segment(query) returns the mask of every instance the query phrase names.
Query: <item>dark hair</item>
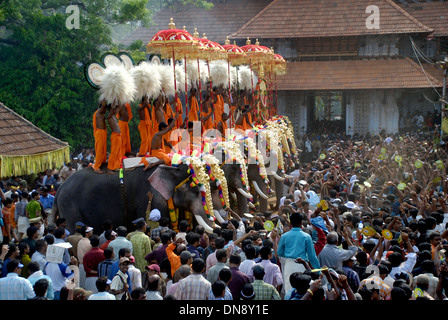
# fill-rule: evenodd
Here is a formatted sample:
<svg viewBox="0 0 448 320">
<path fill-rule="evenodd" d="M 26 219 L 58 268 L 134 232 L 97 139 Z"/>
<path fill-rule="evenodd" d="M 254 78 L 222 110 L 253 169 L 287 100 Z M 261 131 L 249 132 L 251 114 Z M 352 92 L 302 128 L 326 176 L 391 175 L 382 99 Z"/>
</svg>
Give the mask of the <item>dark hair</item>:
<svg viewBox="0 0 448 320">
<path fill-rule="evenodd" d="M 106 291 L 108 278 L 106 277 L 108 276 L 104 276 L 99 278 L 96 280 L 96 287 L 98 290 L 98 292 L 102 292 Z"/>
<path fill-rule="evenodd" d="M 220 280 L 224 281 L 226 283 L 230 281 L 232 277 L 232 270 L 231 272 L 230 268 L 224 267 L 226 268 L 221 269 L 218 276 Z"/>
<path fill-rule="evenodd" d="M 100 243 L 100 237 L 98 235 L 94 234 L 95 235 L 92 235 L 90 239 L 90 243 L 92 247 L 98 247 Z"/>
<path fill-rule="evenodd" d="M 220 249 L 224 248 L 225 244 L 225 239 L 222 237 L 218 237 L 215 241 L 215 245 L 216 249 Z"/>
<path fill-rule="evenodd" d="M 227 258 L 227 253 L 225 249 L 217 249 L 216 252 L 216 257 L 217 261 L 221 261 L 223 258 Z"/>
<path fill-rule="evenodd" d="M 164 122 L 162 122 L 164 121 L 160 122 L 158 126 L 158 130 L 161 131 L 168 127 L 168 125 Z"/>
<path fill-rule="evenodd" d="M 54 237 L 58 239 L 64 238 L 63 237 L 65 234 L 65 229 L 61 227 L 60 227 L 56 228 L 56 229 L 54 233 Z"/>
<path fill-rule="evenodd" d="M 201 258 L 195 258 L 193 261 L 192 266 L 192 270 L 197 273 L 201 273 L 203 270 L 205 266 L 204 260 Z"/>
<path fill-rule="evenodd" d="M 6 266 L 7 272 L 10 273 L 14 272 L 15 269 L 19 266 L 20 262 L 18 259 L 13 259 L 9 261 Z"/>
<path fill-rule="evenodd" d="M 233 238 L 233 230 L 229 229 L 223 229 L 222 232 L 222 236 L 227 242 L 232 240 Z"/>
<path fill-rule="evenodd" d="M 37 280 L 33 286 L 34 291 L 37 297 L 43 297 L 45 296 L 49 286 L 49 282 L 46 278 L 42 278 L 38 280 Z"/>
<path fill-rule="evenodd" d="M 226 285 L 224 281 L 220 280 L 216 280 L 211 286 L 213 294 L 216 297 L 220 297 L 223 293 L 225 290 Z"/>
<path fill-rule="evenodd" d="M 179 231 L 182 232 L 186 232 L 189 227 L 189 224 L 187 220 L 181 220 L 179 223 Z"/>
<path fill-rule="evenodd" d="M 261 257 L 262 260 L 266 260 L 269 259 L 269 256 L 271 253 L 272 252 L 271 247 L 267 246 L 263 246 L 260 250 L 259 253 Z"/>
<path fill-rule="evenodd" d="M 192 245 L 200 240 L 200 235 L 198 233 L 194 232 L 188 232 L 185 237 L 186 240 L 188 244 Z"/>
<path fill-rule="evenodd" d="M 108 247 L 104 249 L 104 255 L 105 259 L 111 259 L 114 252 L 113 248 L 112 247 Z"/>
<path fill-rule="evenodd" d="M 304 295 L 309 288 L 310 286 L 311 276 L 303 274 L 297 273 L 299 272 L 295 272 L 290 275 L 290 282 L 292 287 L 296 289 L 298 294 L 300 295 Z"/>
<path fill-rule="evenodd" d="M 229 263 L 232 264 L 238 265 L 241 263 L 241 259 L 242 260 L 240 255 L 238 254 L 232 254 L 229 259 Z"/>
<path fill-rule="evenodd" d="M 38 232 L 39 229 L 38 228 L 34 226 L 30 226 L 29 228 L 28 226 L 26 233 L 27 233 L 27 237 L 30 238 L 32 238 L 35 233 Z"/>
<path fill-rule="evenodd" d="M 40 270 L 40 267 L 39 263 L 35 261 L 32 261 L 28 263 L 27 267 L 30 274 L 31 274 Z"/>
<path fill-rule="evenodd" d="M 290 220 L 292 227 L 300 227 L 300 226 L 302 223 L 303 217 L 301 213 L 292 213 L 294 214 L 290 215 Z"/>
<path fill-rule="evenodd" d="M 162 232 L 160 235 L 161 243 L 163 244 L 167 244 L 171 238 L 171 233 L 169 232 Z"/>
<path fill-rule="evenodd" d="M 255 247 L 251 244 L 247 244 L 243 249 L 244 252 L 246 256 L 246 259 L 254 259 L 256 256 L 256 251 Z"/>
<path fill-rule="evenodd" d="M 147 281 L 147 290 L 150 291 L 157 291 L 159 286 L 160 278 L 158 275 L 153 275 L 149 277 Z"/>
<path fill-rule="evenodd" d="M 144 288 L 140 287 L 136 288 L 133 288 L 131 293 L 131 297 L 133 300 L 137 300 L 141 295 L 145 295 L 146 294 L 146 290 Z"/>
<path fill-rule="evenodd" d="M 118 228 L 117 226 L 116 233 L 117 231 L 117 236 L 122 236 L 122 237 L 126 236 L 127 232 L 127 228 L 123 226 L 119 226 Z"/>
</svg>

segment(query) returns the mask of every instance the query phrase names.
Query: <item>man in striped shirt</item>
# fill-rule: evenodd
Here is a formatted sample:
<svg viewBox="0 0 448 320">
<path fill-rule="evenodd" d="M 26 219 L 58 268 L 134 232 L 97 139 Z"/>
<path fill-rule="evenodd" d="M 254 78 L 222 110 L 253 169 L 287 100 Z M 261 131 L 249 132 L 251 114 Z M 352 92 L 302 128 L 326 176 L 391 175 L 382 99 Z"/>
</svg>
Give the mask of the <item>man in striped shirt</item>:
<svg viewBox="0 0 448 320">
<path fill-rule="evenodd" d="M 139 269 L 141 272 L 145 272 L 145 267 L 147 264 L 145 257 L 152 251 L 150 238 L 145 233 L 147 225 L 144 219 L 142 218 L 136 222 L 137 232 L 132 236 L 130 240 L 132 244 L 133 248 L 133 255 L 135 258 L 135 267 Z"/>
<path fill-rule="evenodd" d="M 205 264 L 202 258 L 197 258 L 193 260 L 192 267 L 192 273 L 188 276 L 180 281 L 175 293 L 174 296 L 176 300 L 207 300 L 211 289 L 211 284 L 202 274 L 205 269 Z"/>
<path fill-rule="evenodd" d="M 19 276 L 21 272 L 23 265 L 16 259 L 12 259 L 14 260 L 9 261 L 7 267 L 8 274 L 4 278 L 0 279 L 0 300 L 27 300 L 32 299 L 35 295 L 34 290 L 29 280 L 25 278 Z"/>
<path fill-rule="evenodd" d="M 254 300 L 279 300 L 281 299 L 279 294 L 275 287 L 272 285 L 263 281 L 263 278 L 265 274 L 264 267 L 258 264 L 253 267 L 253 275 L 255 280 L 252 284 L 254 290 L 255 296 Z"/>
</svg>

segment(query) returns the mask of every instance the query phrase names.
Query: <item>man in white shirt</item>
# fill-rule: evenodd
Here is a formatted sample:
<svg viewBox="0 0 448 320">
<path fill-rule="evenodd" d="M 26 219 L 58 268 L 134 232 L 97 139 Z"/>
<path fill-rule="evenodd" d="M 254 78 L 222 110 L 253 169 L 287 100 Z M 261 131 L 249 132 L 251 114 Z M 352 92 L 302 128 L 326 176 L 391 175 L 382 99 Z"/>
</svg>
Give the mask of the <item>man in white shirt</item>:
<svg viewBox="0 0 448 320">
<path fill-rule="evenodd" d="M 257 263 L 253 260 L 256 258 L 256 249 L 252 244 L 248 244 L 243 248 L 246 258 L 239 266 L 239 270 L 247 275 L 251 283 L 252 282 L 255 281 L 254 280 L 252 268 Z"/>
<path fill-rule="evenodd" d="M 89 296 L 88 300 L 116 300 L 115 296 L 112 294 L 108 292 L 110 288 L 110 284 L 113 282 L 106 277 L 108 276 L 104 276 L 99 278 L 96 281 L 96 285 L 98 292 Z"/>
</svg>

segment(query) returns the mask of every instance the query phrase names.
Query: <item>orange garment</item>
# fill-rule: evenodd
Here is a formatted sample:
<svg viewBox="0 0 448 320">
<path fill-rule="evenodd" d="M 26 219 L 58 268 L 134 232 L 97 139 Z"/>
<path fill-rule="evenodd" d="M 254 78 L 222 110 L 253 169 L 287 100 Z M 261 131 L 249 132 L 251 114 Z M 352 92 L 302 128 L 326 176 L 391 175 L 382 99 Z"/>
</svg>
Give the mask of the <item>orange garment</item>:
<svg viewBox="0 0 448 320">
<path fill-rule="evenodd" d="M 221 133 L 222 137 L 222 141 L 225 141 L 226 129 L 227 131 L 228 127 L 226 121 L 223 121 L 222 118 L 220 122 L 222 123 L 223 133 Z"/>
<path fill-rule="evenodd" d="M 146 123 L 146 120 L 140 120 L 138 127 L 138 129 L 140 133 L 141 142 L 139 150 L 139 156 L 140 156 L 144 157 L 149 150 L 148 131 L 148 127 Z"/>
<path fill-rule="evenodd" d="M 182 104 L 180 98 L 177 98 L 176 105 L 176 111 L 177 111 L 179 115 L 176 121 L 176 127 L 179 128 L 182 126 L 182 121 L 183 123 L 182 117 L 183 113 Z M 173 116 L 174 118 L 174 115 Z"/>
<path fill-rule="evenodd" d="M 126 103 L 125 106 L 127 110 L 128 114 L 128 121 L 129 123 L 132 119 L 133 118 L 132 111 L 131 107 L 129 103 Z"/>
<path fill-rule="evenodd" d="M 164 161 L 166 165 L 171 165 L 171 160 L 169 156 L 165 153 L 164 148 L 159 148 L 161 149 L 152 149 L 150 155 L 151 157 L 155 157 L 159 159 Z"/>
<path fill-rule="evenodd" d="M 176 249 L 176 245 L 174 243 L 170 243 L 167 247 L 166 249 L 167 257 L 170 263 L 171 269 L 171 275 L 174 275 L 175 271 L 181 266 L 180 256 L 175 253 L 174 250 Z"/>
<path fill-rule="evenodd" d="M 120 120 L 118 122 L 119 127 L 120 127 L 122 143 L 122 156 L 125 156 L 126 153 L 130 153 L 131 151 L 130 134 L 129 130 L 129 126 L 128 122 Z"/>
<path fill-rule="evenodd" d="M 199 117 L 198 115 L 200 110 L 199 109 L 198 101 L 197 101 L 196 97 L 192 97 L 191 100 L 190 111 L 189 109 L 188 117 L 189 121 L 199 121 Z"/>
<path fill-rule="evenodd" d="M 107 168 L 110 170 L 115 170 L 120 168 L 122 161 L 122 133 L 112 132 L 111 135 L 111 151 L 109 156 Z"/>
<path fill-rule="evenodd" d="M 211 129 L 215 128 L 214 127 L 214 123 L 211 116 L 202 124 L 203 128 L 203 131 Z M 201 118 L 204 118 L 210 114 L 210 113 L 205 112 L 201 112 Z"/>
<path fill-rule="evenodd" d="M 168 102 L 166 105 L 166 112 L 164 109 L 165 123 L 168 124 L 168 120 L 171 118 L 174 118 L 175 115 L 170 104 Z M 167 142 L 170 142 L 171 130 L 170 131 L 166 133 L 163 137 Z M 167 145 L 165 145 L 164 148 L 165 152 L 168 153 L 172 152 L 171 148 Z"/>
<path fill-rule="evenodd" d="M 215 112 L 214 114 L 215 124 L 216 125 L 220 122 L 222 118 L 222 114 L 224 111 L 224 101 L 221 95 L 217 95 L 217 102 L 218 103 L 214 104 Z"/>
<path fill-rule="evenodd" d="M 93 166 L 94 169 L 96 170 L 100 169 L 101 165 L 106 162 L 107 158 L 107 130 L 105 129 L 98 129 L 96 123 L 96 119 L 97 111 L 96 111 L 93 116 L 93 125 L 95 144 L 95 162 Z"/>
</svg>

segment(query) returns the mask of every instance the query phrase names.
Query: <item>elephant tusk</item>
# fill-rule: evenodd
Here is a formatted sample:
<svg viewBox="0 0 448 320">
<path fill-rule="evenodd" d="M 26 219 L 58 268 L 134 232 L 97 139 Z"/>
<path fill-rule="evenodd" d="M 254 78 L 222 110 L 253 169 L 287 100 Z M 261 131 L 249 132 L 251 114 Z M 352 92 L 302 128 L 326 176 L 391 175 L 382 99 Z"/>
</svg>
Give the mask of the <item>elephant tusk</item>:
<svg viewBox="0 0 448 320">
<path fill-rule="evenodd" d="M 194 215 L 198 224 L 203 226 L 205 230 L 205 232 L 210 233 L 210 234 L 213 233 L 213 229 L 205 222 L 202 216 L 198 215 Z"/>
<path fill-rule="evenodd" d="M 218 210 L 214 210 L 214 215 L 218 221 L 220 223 L 224 223 L 225 221 L 222 217 Z"/>
<path fill-rule="evenodd" d="M 248 193 L 241 188 L 237 188 L 238 191 L 245 197 L 249 199 L 252 199 L 253 198 L 251 194 L 249 193 Z"/>
<path fill-rule="evenodd" d="M 252 202 L 248 202 L 249 207 L 253 209 L 254 208 L 256 208 L 254 204 Z"/>
<path fill-rule="evenodd" d="M 275 179 L 280 180 L 278 181 L 283 181 L 286 179 L 284 178 L 279 176 L 276 172 L 273 171 L 271 172 Z"/>
<path fill-rule="evenodd" d="M 231 192 L 232 197 L 236 202 L 237 200 L 237 195 L 233 192 Z"/>
<path fill-rule="evenodd" d="M 285 178 L 289 179 L 293 179 L 294 177 L 290 175 L 285 174 L 285 176 L 284 174 Z"/>
<path fill-rule="evenodd" d="M 255 189 L 259 195 L 263 198 L 267 200 L 268 198 L 268 196 L 264 194 L 258 185 L 256 181 L 253 180 L 252 183 Z"/>
</svg>

